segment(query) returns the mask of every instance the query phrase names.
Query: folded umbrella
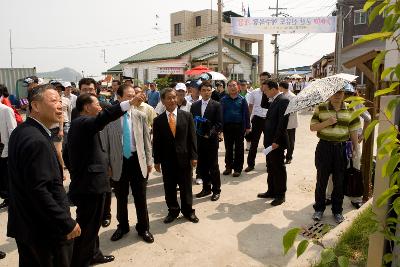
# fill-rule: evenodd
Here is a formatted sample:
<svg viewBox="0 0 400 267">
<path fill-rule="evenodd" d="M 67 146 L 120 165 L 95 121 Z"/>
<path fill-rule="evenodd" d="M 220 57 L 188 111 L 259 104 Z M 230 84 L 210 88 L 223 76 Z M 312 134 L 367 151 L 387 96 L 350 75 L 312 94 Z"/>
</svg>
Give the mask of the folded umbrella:
<svg viewBox="0 0 400 267">
<path fill-rule="evenodd" d="M 337 92 L 341 90 L 350 82 L 355 80 L 358 76 L 351 75 L 349 74 L 341 73 L 335 75 L 313 81 L 298 94 L 290 100 L 289 104 L 286 110 L 285 115 L 291 113 L 299 111 L 308 108 L 326 101 L 333 95 Z"/>
</svg>

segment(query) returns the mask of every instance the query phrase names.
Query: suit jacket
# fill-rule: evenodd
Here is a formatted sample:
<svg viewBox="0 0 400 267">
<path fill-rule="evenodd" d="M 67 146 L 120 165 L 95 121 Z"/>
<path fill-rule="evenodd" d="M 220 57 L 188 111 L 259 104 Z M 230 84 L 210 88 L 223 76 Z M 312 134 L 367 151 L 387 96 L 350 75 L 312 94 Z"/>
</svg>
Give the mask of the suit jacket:
<svg viewBox="0 0 400 267">
<path fill-rule="evenodd" d="M 161 163 L 163 167 L 171 166 L 190 167 L 190 160 L 197 160 L 197 145 L 196 136 L 193 119 L 191 114 L 187 112 L 177 109 L 176 133 L 175 138 L 170 129 L 166 112 L 164 112 L 154 119 L 153 128 L 153 143 L 154 163 L 157 164 Z"/>
<path fill-rule="evenodd" d="M 128 112 L 130 115 L 132 124 L 130 129 L 133 129 L 133 136 L 135 141 L 139 162 L 140 167 L 143 177 L 147 178 L 147 166 L 151 166 L 153 163 L 151 141 L 148 127 L 146 121 L 146 115 L 140 111 L 132 108 Z M 101 132 L 105 141 L 105 146 L 107 153 L 108 164 L 111 168 L 112 172 L 112 179 L 115 181 L 119 181 L 122 173 L 123 157 L 123 149 L 122 138 L 123 134 L 121 120 L 117 120 L 111 123 Z"/>
<path fill-rule="evenodd" d="M 0 141 L 4 146 L 3 150 L 0 149 L 0 157 L 3 158 L 7 158 L 8 156 L 8 144 L 10 136 L 12 132 L 17 126 L 17 124 L 13 109 L 5 105 L 0 103 Z"/>
<path fill-rule="evenodd" d="M 16 128 L 11 135 L 9 143 L 9 161 L 8 165 L 9 171 L 9 182 L 10 200 L 8 223 L 8 230 L 7 235 L 28 243 L 42 242 L 47 243 L 54 241 L 65 240 L 66 235 L 72 231 L 76 223 L 71 217 L 68 200 L 63 184 L 62 168 L 58 161 L 56 151 L 50 137 L 46 131 L 38 122 L 33 119 L 28 117 L 26 121 Z"/>
<path fill-rule="evenodd" d="M 96 117 L 82 116 L 75 118 L 72 122 L 68 133 L 67 144 L 69 163 L 69 169 L 71 176 L 70 190 L 69 193 L 70 197 L 76 196 L 90 194 L 99 194 L 110 191 L 109 177 L 107 176 L 108 167 L 105 147 L 101 140 L 99 132 L 109 123 L 121 117 L 124 113 L 119 104 L 104 108 Z"/>
<path fill-rule="evenodd" d="M 268 102 L 266 98 L 262 100 L 261 107 L 268 109 L 265 125 L 264 144 L 265 148 L 273 144 L 271 143 L 277 143 L 283 149 L 287 148 L 288 143 L 288 139 L 287 128 L 289 115 L 284 116 L 284 114 L 289 103 L 289 99 L 281 93 L 275 99 L 273 102 Z"/>
<path fill-rule="evenodd" d="M 218 135 L 222 130 L 222 113 L 221 106 L 218 102 L 211 99 L 210 99 L 204 112 L 204 113 L 203 117 L 201 114 L 202 101 L 198 101 L 192 104 L 191 108 L 191 112 L 194 119 L 197 115 L 206 119 L 207 119 L 207 128 L 209 128 L 209 138 L 206 138 L 198 136 L 196 137 L 200 138 L 209 139 L 210 142 L 214 142 L 213 141 L 218 143 Z"/>
</svg>

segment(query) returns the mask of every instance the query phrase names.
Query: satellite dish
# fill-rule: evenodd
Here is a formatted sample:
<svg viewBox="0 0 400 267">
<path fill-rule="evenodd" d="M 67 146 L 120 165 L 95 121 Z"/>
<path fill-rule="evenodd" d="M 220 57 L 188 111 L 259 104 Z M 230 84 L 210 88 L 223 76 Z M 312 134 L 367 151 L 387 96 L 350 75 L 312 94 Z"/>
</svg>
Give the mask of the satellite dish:
<svg viewBox="0 0 400 267">
<path fill-rule="evenodd" d="M 223 53 L 229 53 L 229 49 L 227 47 L 223 47 L 222 50 Z"/>
</svg>

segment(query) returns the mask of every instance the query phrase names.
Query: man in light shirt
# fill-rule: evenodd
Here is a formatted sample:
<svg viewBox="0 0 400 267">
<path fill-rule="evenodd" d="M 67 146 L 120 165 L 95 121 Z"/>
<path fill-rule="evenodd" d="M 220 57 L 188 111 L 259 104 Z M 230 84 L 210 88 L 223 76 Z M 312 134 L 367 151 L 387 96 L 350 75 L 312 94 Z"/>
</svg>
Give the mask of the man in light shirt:
<svg viewBox="0 0 400 267">
<path fill-rule="evenodd" d="M 61 84 L 63 85 L 65 89 L 63 93 L 63 97 L 68 98 L 71 103 L 71 110 L 76 107 L 76 102 L 77 96 L 73 94 L 72 93 L 72 86 L 70 82 L 65 82 Z"/>
<path fill-rule="evenodd" d="M 290 164 L 292 160 L 295 143 L 295 139 L 296 129 L 298 126 L 298 116 L 297 112 L 296 112 L 289 114 L 288 127 L 287 125 L 288 141 L 288 145 L 286 154 L 285 159 L 286 159 L 285 164 Z M 293 99 L 296 95 L 291 91 L 289 89 L 289 85 L 288 83 L 284 81 L 279 83 L 279 89 L 289 100 L 289 101 Z"/>
<path fill-rule="evenodd" d="M 134 108 L 142 112 L 146 115 L 146 123 L 150 130 L 152 129 L 153 121 L 154 119 L 157 115 L 153 107 L 143 101 L 142 101 L 138 103 L 138 106 L 134 106 Z M 136 86 L 134 87 L 135 95 L 142 95 L 144 100 L 145 98 L 145 94 L 143 90 L 140 86 Z"/>
</svg>

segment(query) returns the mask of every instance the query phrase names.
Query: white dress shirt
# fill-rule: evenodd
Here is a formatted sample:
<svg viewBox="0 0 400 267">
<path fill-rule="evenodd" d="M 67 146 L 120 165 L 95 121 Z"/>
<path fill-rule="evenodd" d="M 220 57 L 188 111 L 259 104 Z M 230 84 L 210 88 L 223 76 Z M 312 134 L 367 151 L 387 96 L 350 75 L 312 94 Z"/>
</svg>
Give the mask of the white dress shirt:
<svg viewBox="0 0 400 267">
<path fill-rule="evenodd" d="M 258 88 L 249 93 L 248 102 L 248 103 L 253 105 L 253 108 L 251 116 L 255 116 L 253 115 L 260 117 L 265 118 L 267 113 L 268 109 L 263 108 L 262 109 L 261 104 L 263 93 L 260 88 Z"/>
<path fill-rule="evenodd" d="M 207 101 L 203 100 L 202 99 L 201 111 L 201 115 L 203 118 L 204 114 L 204 113 L 206 109 L 209 102 L 209 98 Z"/>
<path fill-rule="evenodd" d="M 134 133 L 132 128 L 132 124 L 131 115 L 129 111 L 125 114 L 127 114 L 128 126 L 129 130 L 131 134 L 130 133 L 131 143 L 131 152 L 136 152 L 137 150 L 134 135 Z M 125 117 L 125 115 L 124 115 L 120 118 L 121 122 L 122 132 L 123 133 L 123 129 Z M 122 137 L 122 145 L 123 143 L 123 135 L 122 133 L 121 139 Z"/>
<path fill-rule="evenodd" d="M 293 129 L 298 127 L 298 113 L 296 112 L 292 113 L 289 116 L 287 129 Z M 286 94 L 285 92 L 284 94 L 290 101 L 296 96 L 293 92 L 289 90 Z"/>
<path fill-rule="evenodd" d="M 0 104 L 0 135 L 1 143 L 5 144 L 1 154 L 1 158 L 7 158 L 8 156 L 8 143 L 11 133 L 17 126 L 15 115 L 13 109 L 1 103 Z"/>
<path fill-rule="evenodd" d="M 177 110 L 178 110 L 176 107 L 175 109 L 172 113 L 175 119 L 175 125 L 177 125 Z M 171 111 L 170 113 L 167 109 L 166 112 L 166 113 L 168 121 L 169 123 L 170 117 Z"/>
</svg>

